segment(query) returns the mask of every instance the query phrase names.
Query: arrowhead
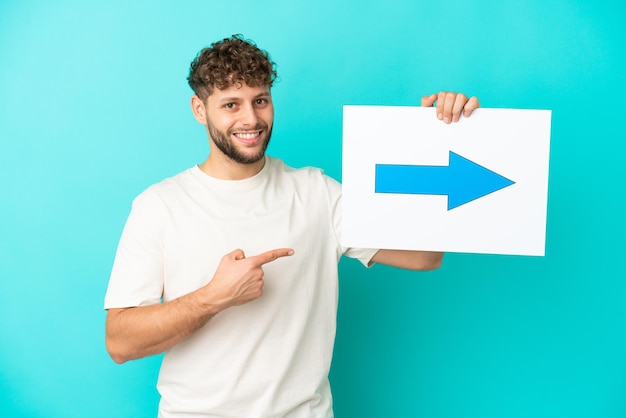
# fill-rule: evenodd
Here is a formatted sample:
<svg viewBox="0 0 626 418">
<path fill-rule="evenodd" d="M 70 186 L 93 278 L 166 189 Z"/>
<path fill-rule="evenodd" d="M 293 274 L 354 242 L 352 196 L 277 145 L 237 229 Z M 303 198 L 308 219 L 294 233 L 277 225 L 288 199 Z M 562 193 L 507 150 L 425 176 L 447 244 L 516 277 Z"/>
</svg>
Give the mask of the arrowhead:
<svg viewBox="0 0 626 418">
<path fill-rule="evenodd" d="M 450 150 L 449 165 L 451 177 L 455 180 L 449 183 L 451 188 L 449 191 L 448 202 L 448 210 L 450 210 L 486 195 L 516 183 L 508 179 L 451 151 Z"/>
</svg>

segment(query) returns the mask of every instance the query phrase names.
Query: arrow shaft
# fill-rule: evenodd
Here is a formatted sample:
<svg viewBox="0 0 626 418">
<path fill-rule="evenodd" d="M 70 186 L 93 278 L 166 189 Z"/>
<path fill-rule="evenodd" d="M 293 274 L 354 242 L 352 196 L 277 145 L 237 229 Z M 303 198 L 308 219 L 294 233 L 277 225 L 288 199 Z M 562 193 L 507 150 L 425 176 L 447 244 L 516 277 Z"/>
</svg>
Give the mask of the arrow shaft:
<svg viewBox="0 0 626 418">
<path fill-rule="evenodd" d="M 439 195 L 446 195 L 450 193 L 451 181 L 449 166 L 418 166 L 404 165 L 376 164 L 375 193 L 382 193 L 420 194 Z"/>
</svg>

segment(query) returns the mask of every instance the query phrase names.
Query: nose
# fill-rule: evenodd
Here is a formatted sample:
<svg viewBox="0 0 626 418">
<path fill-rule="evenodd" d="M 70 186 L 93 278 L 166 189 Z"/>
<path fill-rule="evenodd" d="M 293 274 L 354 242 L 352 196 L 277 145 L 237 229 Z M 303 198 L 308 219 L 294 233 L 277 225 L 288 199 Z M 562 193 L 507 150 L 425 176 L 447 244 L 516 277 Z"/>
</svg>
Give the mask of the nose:
<svg viewBox="0 0 626 418">
<path fill-rule="evenodd" d="M 241 107 L 240 120 L 242 124 L 246 127 L 252 127 L 256 126 L 258 122 L 258 118 L 256 110 L 252 103 Z"/>
</svg>

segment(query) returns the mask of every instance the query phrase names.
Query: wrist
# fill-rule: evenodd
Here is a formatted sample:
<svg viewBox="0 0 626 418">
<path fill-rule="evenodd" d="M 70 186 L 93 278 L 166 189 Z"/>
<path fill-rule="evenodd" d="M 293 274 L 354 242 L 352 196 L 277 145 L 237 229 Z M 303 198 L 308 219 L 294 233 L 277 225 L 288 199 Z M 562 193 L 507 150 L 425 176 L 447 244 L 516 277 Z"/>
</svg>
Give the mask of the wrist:
<svg viewBox="0 0 626 418">
<path fill-rule="evenodd" d="M 209 317 L 209 318 L 230 307 L 230 305 L 227 300 L 218 296 L 213 290 L 210 282 L 193 293 L 194 297 L 194 305 L 198 307 L 204 316 L 205 315 Z"/>
</svg>

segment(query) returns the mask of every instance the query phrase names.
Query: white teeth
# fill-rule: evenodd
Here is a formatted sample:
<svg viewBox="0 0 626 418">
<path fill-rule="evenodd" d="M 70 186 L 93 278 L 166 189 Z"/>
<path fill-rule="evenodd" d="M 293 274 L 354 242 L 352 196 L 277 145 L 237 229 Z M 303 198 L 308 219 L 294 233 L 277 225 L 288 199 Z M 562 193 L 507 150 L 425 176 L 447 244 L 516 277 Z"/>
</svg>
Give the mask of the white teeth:
<svg viewBox="0 0 626 418">
<path fill-rule="evenodd" d="M 258 137 L 258 132 L 254 133 L 238 133 L 235 135 L 242 139 L 251 139 L 256 137 L 257 135 Z"/>
</svg>

